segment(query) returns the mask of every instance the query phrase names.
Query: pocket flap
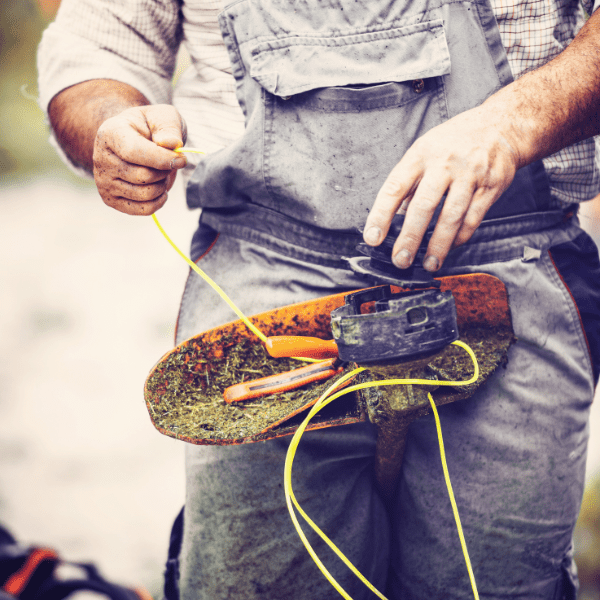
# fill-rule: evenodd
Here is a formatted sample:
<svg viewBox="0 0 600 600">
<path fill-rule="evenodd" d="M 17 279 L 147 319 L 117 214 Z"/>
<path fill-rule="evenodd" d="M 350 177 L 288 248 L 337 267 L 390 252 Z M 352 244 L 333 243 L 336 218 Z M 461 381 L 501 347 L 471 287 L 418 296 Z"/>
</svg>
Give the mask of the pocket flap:
<svg viewBox="0 0 600 600">
<path fill-rule="evenodd" d="M 450 74 L 450 58 L 442 19 L 374 32 L 325 37 L 308 35 L 300 35 L 263 40 L 252 49 L 250 74 L 264 88 L 272 94 L 285 97 L 318 88 L 362 84 L 376 84 L 384 82 L 401 82 Z"/>
</svg>

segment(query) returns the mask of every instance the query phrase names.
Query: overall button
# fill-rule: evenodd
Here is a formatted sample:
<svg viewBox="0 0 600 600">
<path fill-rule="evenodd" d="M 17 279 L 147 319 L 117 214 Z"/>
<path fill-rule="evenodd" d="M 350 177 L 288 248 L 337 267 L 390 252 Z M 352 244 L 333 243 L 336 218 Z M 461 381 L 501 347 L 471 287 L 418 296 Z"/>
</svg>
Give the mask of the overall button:
<svg viewBox="0 0 600 600">
<path fill-rule="evenodd" d="M 413 89 L 415 93 L 419 93 L 423 91 L 425 85 L 423 79 L 417 79 L 413 81 Z"/>
</svg>

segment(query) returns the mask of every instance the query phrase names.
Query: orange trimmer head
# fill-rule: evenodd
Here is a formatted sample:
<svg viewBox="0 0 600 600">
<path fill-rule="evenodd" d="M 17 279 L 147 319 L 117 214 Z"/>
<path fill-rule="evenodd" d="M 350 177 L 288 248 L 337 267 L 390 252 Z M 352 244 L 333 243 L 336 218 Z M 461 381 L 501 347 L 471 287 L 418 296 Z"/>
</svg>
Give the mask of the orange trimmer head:
<svg viewBox="0 0 600 600">
<path fill-rule="evenodd" d="M 327 380 L 315 378 L 299 389 L 283 391 L 242 401 L 226 401 L 222 394 L 233 383 L 226 380 L 236 368 L 234 384 L 253 382 L 263 377 L 278 376 L 303 367 L 303 363 L 287 358 L 273 358 L 258 338 L 239 320 L 199 334 L 180 344 L 161 359 L 148 376 L 145 388 L 145 399 L 152 422 L 162 434 L 194 444 L 238 444 L 258 441 L 293 434 L 321 393 L 341 374 L 352 369 L 352 362 L 339 364 L 334 356 L 339 347 L 332 338 L 332 312 L 346 306 L 346 294 L 338 294 L 265 312 L 250 319 L 268 337 L 288 336 L 317 339 L 313 346 L 328 346 L 326 351 L 320 349 L 318 358 L 331 357 L 322 372 L 337 371 Z M 497 278 L 484 274 L 470 274 L 437 279 L 439 293 L 451 292 L 455 304 L 457 335 L 473 348 L 480 363 L 481 373 L 478 381 L 467 388 L 440 387 L 432 394 L 438 404 L 469 396 L 506 360 L 509 346 L 514 340 L 505 285 Z M 347 394 L 329 405 L 310 422 L 309 430 L 370 420 L 364 398 L 355 394 Z M 449 380 L 468 379 L 464 374 L 455 372 L 454 346 L 447 346 L 427 367 L 436 377 Z M 377 314 L 376 300 L 361 303 L 355 316 Z M 297 338 L 280 356 L 299 351 Z M 244 357 L 252 354 L 254 367 L 244 367 Z M 393 286 L 388 292 L 395 295 L 402 290 Z M 419 313 L 413 313 L 412 318 L 417 323 Z"/>
</svg>

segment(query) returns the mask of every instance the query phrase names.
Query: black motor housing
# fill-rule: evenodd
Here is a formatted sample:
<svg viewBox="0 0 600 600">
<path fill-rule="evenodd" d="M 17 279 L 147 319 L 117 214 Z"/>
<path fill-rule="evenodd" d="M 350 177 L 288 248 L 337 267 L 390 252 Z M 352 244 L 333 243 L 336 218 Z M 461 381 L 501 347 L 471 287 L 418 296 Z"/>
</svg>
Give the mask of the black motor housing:
<svg viewBox="0 0 600 600">
<path fill-rule="evenodd" d="M 435 289 L 415 290 L 393 293 L 390 286 L 386 285 L 346 295 L 344 305 L 332 311 L 331 316 L 332 333 L 337 344 L 340 359 L 361 364 L 389 362 L 405 362 L 437 352 L 459 338 L 455 301 L 451 293 Z M 374 312 L 361 312 L 361 306 L 374 301 Z"/>
</svg>

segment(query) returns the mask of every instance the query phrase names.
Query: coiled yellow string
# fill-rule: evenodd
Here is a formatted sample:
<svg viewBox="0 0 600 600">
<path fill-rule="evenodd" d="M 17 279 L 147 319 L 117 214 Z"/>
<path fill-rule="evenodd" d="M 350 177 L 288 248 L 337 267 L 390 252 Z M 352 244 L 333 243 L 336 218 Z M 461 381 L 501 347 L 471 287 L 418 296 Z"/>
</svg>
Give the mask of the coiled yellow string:
<svg viewBox="0 0 600 600">
<path fill-rule="evenodd" d="M 467 351 L 474 364 L 474 374 L 470 379 L 461 382 L 437 381 L 422 379 L 394 379 L 372 382 L 367 382 L 347 387 L 337 392 L 333 393 L 337 387 L 365 369 L 361 368 L 355 369 L 338 380 L 323 393 L 295 433 L 288 449 L 284 470 L 284 490 L 290 515 L 297 532 L 309 553 L 323 574 L 340 595 L 347 600 L 353 600 L 329 572 L 317 556 L 301 528 L 294 511 L 294 506 L 309 525 L 359 579 L 365 585 L 382 600 L 387 600 L 354 566 L 317 525 L 310 519 L 297 502 L 292 489 L 292 465 L 299 442 L 311 419 L 323 408 L 336 399 L 345 394 L 370 387 L 413 384 L 443 386 L 464 386 L 474 383 L 479 376 L 479 368 L 477 360 L 471 348 L 462 341 L 453 342 Z M 428 395 L 436 423 L 443 472 L 469 576 L 475 600 L 479 600 L 476 584 L 458 511 L 451 484 L 446 460 L 439 416 L 431 394 Z"/>
<path fill-rule="evenodd" d="M 353 370 L 334 382 L 322 395 L 311 409 L 305 419 L 294 434 L 286 455 L 284 470 L 284 487 L 286 503 L 294 526 L 309 554 L 328 581 L 346 600 L 353 600 L 333 577 L 316 554 L 302 530 L 294 511 L 294 507 L 309 525 L 324 541 L 357 577 L 376 595 L 382 600 L 387 600 L 358 570 L 303 510 L 295 498 L 292 488 L 292 465 L 299 442 L 310 421 L 321 409 L 341 396 L 350 392 L 375 386 L 416 384 L 443 386 L 468 385 L 476 381 L 479 375 L 479 369 L 476 357 L 470 347 L 459 340 L 453 343 L 460 346 L 468 352 L 474 362 L 474 374 L 469 380 L 462 382 L 435 381 L 422 379 L 394 379 L 353 385 L 335 393 L 338 387 L 365 369 L 361 367 Z M 475 600 L 479 598 L 467 548 L 451 484 L 446 461 L 440 422 L 436 407 L 432 397 L 428 395 L 435 419 L 443 470 L 446 484 Z M 151 215 L 159 230 L 172 247 L 203 280 L 210 285 L 255 335 L 264 343 L 267 338 L 242 312 L 219 286 L 173 242 L 159 222 L 155 214 Z M 176 149 L 177 152 L 202 152 L 191 149 Z M 304 359 L 312 362 L 312 359 Z"/>
</svg>

